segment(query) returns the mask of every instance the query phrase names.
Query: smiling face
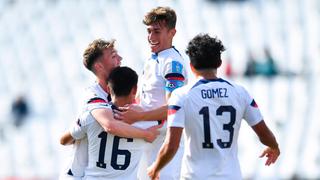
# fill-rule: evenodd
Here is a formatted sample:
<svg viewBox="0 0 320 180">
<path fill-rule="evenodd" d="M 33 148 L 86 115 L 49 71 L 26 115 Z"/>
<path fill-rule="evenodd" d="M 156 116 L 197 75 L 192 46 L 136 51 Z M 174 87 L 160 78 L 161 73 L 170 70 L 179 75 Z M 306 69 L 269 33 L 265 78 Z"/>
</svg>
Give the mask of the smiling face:
<svg viewBox="0 0 320 180">
<path fill-rule="evenodd" d="M 103 56 L 99 59 L 98 64 L 99 62 L 100 72 L 104 74 L 105 77 L 108 77 L 109 73 L 116 67 L 119 67 L 121 64 L 122 57 L 118 54 L 117 50 L 113 48 L 110 48 L 103 50 Z"/>
<path fill-rule="evenodd" d="M 175 28 L 169 29 L 165 24 L 165 22 L 161 21 L 163 22 L 156 22 L 151 24 L 147 26 L 148 37 L 148 41 L 151 49 L 151 52 L 156 53 L 172 47 L 172 40 L 174 36 L 176 31 Z"/>
</svg>

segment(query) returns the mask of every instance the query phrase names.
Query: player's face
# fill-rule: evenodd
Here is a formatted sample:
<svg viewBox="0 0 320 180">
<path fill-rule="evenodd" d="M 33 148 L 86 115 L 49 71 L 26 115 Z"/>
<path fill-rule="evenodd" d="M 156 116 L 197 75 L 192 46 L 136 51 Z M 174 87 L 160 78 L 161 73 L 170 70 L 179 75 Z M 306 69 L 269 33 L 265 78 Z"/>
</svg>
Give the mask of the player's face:
<svg viewBox="0 0 320 180">
<path fill-rule="evenodd" d="M 172 40 L 176 30 L 173 28 L 174 29 L 169 29 L 165 26 L 164 22 L 158 22 L 147 26 L 148 37 L 148 41 L 151 49 L 151 52 L 156 53 L 157 53 L 166 49 L 171 48 L 172 44 Z"/>
<path fill-rule="evenodd" d="M 105 72 L 108 73 L 110 73 L 115 67 L 119 67 L 121 64 L 121 62 L 122 58 L 114 48 L 110 48 L 105 50 L 104 49 L 103 55 L 103 59 L 102 57 L 101 63 Z"/>
</svg>

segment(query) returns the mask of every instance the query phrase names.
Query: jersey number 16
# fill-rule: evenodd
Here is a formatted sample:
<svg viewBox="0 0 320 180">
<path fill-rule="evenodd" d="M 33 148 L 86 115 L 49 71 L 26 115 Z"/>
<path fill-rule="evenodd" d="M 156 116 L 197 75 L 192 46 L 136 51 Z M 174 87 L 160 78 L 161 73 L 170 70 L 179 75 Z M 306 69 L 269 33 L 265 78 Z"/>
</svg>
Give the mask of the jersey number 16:
<svg viewBox="0 0 320 180">
<path fill-rule="evenodd" d="M 114 170 L 124 170 L 128 167 L 130 163 L 131 155 L 130 151 L 126 150 L 120 150 L 119 147 L 119 140 L 123 137 L 115 136 L 114 135 L 112 150 L 111 158 L 111 162 L 110 163 Z M 107 138 L 108 133 L 104 131 L 97 136 L 100 138 L 101 138 L 100 145 L 98 161 L 96 162 L 96 166 L 102 168 L 106 169 L 106 165 L 105 161 L 104 163 Z M 117 163 L 117 159 L 118 155 L 122 155 L 125 157 L 124 164 L 119 164 Z M 127 139 L 127 142 L 133 142 L 133 139 L 131 138 L 124 138 Z"/>
</svg>

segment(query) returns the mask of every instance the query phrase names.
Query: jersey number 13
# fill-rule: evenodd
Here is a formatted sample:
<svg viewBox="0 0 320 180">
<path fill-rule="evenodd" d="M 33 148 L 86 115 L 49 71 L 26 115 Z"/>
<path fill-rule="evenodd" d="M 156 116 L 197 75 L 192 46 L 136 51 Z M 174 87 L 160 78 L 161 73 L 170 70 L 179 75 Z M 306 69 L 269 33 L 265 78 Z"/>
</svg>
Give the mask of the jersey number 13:
<svg viewBox="0 0 320 180">
<path fill-rule="evenodd" d="M 232 106 L 220 106 L 216 111 L 216 115 L 219 116 L 220 116 L 224 113 L 230 113 L 230 119 L 229 123 L 225 124 L 223 124 L 223 130 L 228 131 L 229 133 L 229 140 L 227 141 L 222 141 L 222 139 L 217 139 L 217 143 L 220 148 L 230 148 L 233 140 L 234 130 L 233 125 L 235 124 L 236 118 L 236 109 Z M 203 116 L 204 137 L 204 142 L 202 143 L 202 147 L 208 149 L 206 148 L 210 149 L 214 148 L 214 146 L 211 140 L 210 126 L 209 107 L 207 106 L 205 106 L 200 109 L 199 114 Z"/>
</svg>

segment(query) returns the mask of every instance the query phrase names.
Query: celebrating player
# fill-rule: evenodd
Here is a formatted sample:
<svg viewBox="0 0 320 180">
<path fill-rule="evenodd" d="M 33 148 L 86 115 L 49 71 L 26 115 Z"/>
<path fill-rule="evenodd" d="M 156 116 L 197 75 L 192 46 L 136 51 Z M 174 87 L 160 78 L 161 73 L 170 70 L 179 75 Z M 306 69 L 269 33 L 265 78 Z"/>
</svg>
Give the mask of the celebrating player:
<svg viewBox="0 0 320 180">
<path fill-rule="evenodd" d="M 144 141 L 152 142 L 159 133 L 157 130 L 161 125 L 151 127 L 146 130 L 135 127 L 121 121 L 115 120 L 113 117 L 113 110 L 120 106 L 133 103 L 137 89 L 138 76 L 133 70 L 127 67 L 117 67 L 109 75 L 108 85 L 112 98 L 112 104 L 100 103 L 87 105 L 87 111 L 80 116 L 78 123 L 70 132 L 73 138 L 77 139 L 88 138 L 88 165 L 85 171 L 84 179 L 88 180 L 93 179 L 110 179 L 114 180 L 131 179 L 137 179 L 137 173 L 141 156 L 145 145 Z"/>
<path fill-rule="evenodd" d="M 120 66 L 122 58 L 118 53 L 114 46 L 115 40 L 111 40 L 107 41 L 102 39 L 97 39 L 90 43 L 83 54 L 83 63 L 85 67 L 95 75 L 97 79 L 95 83 L 86 89 L 86 95 L 83 110 L 81 111 L 85 111 L 87 104 L 94 104 L 98 102 L 109 102 L 111 99 L 108 93 L 108 87 L 105 79 L 108 78 L 110 71 L 116 67 Z M 86 138 L 82 138 L 84 139 L 74 142 L 74 150 L 73 156 L 67 167 L 61 174 L 59 180 L 75 179 L 76 180 L 81 178 L 84 174 L 84 170 L 88 163 L 87 155 L 88 149 L 87 150 L 88 144 Z M 60 143 L 64 145 L 68 144 L 73 143 L 73 138 L 71 137 L 67 138 L 62 138 Z"/>
<path fill-rule="evenodd" d="M 186 83 L 186 76 L 187 74 L 184 61 L 181 55 L 172 45 L 173 38 L 176 32 L 175 26 L 176 24 L 176 14 L 174 10 L 168 7 L 158 7 L 153 9 L 145 15 L 143 22 L 147 27 L 148 37 L 148 41 L 150 45 L 152 56 L 145 63 L 140 90 L 139 93 L 140 104 L 143 109 L 143 111 L 136 110 L 134 105 L 132 105 L 121 109 L 126 112 L 120 112 L 118 118 L 123 119 L 127 122 L 130 123 L 140 120 L 145 120 L 144 124 L 148 126 L 156 124 L 158 120 L 162 120 L 166 119 L 167 113 L 167 99 L 174 90 L 182 86 Z M 141 179 L 147 179 L 146 169 L 154 160 L 160 148 L 165 136 L 165 127 L 156 140 L 152 144 L 146 148 L 145 157 L 147 164 L 145 164 L 145 168 L 142 168 Z M 179 179 L 180 175 L 181 161 L 183 149 L 181 148 L 174 160 L 163 171 L 160 178 L 166 180 Z"/>
<path fill-rule="evenodd" d="M 191 69 L 197 78 L 197 82 L 175 90 L 171 96 L 168 105 L 168 127 L 165 141 L 162 146 L 159 152 L 156 160 L 148 169 L 148 174 L 152 179 L 156 179 L 159 175 L 160 171 L 174 156 L 179 146 L 180 138 L 184 128 L 185 148 L 181 173 L 181 179 L 197 179 L 201 180 L 206 179 L 242 179 L 237 154 L 237 141 L 241 120 L 245 119 L 258 136 L 261 142 L 268 147 L 263 152 L 261 157 L 267 156 L 266 165 L 270 165 L 276 161 L 280 153 L 279 147 L 273 134 L 266 125 L 255 101 L 244 88 L 240 86 L 217 77 L 217 70 L 220 66 L 222 62 L 221 57 L 221 53 L 224 49 L 221 41 L 206 34 L 202 35 L 198 35 L 189 42 L 186 52 L 190 59 Z"/>
</svg>

